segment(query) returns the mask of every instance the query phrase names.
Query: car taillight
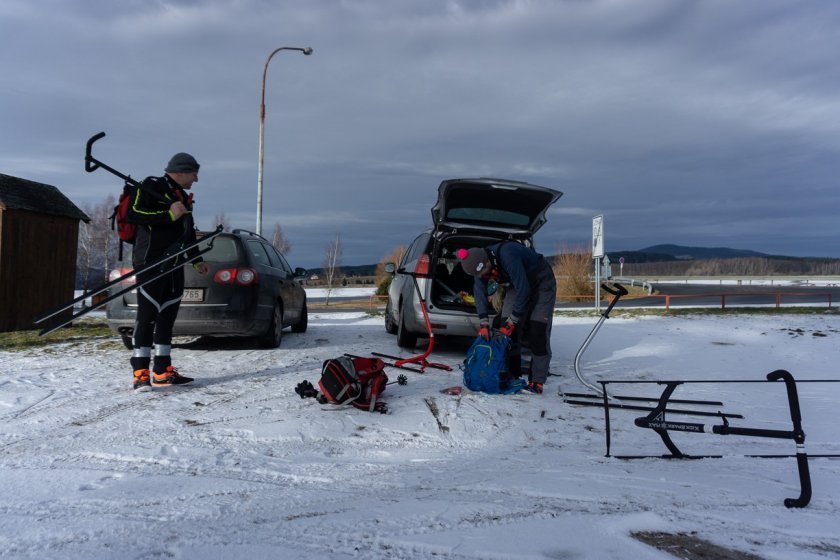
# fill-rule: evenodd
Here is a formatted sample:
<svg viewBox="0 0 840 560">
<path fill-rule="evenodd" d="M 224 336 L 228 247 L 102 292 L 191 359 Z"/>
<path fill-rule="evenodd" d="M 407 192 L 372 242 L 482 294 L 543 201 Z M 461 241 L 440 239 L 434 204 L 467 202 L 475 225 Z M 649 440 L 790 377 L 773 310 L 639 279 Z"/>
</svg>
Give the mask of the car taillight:
<svg viewBox="0 0 840 560">
<path fill-rule="evenodd" d="M 242 285 L 247 285 L 251 283 L 256 281 L 257 274 L 254 270 L 245 268 L 247 269 L 239 269 L 237 276 L 237 282 Z"/>
<path fill-rule="evenodd" d="M 430 258 L 428 254 L 422 254 L 419 258 L 414 274 L 419 277 L 428 277 L 429 273 L 430 265 Z"/>
<path fill-rule="evenodd" d="M 222 284 L 232 284 L 237 283 L 241 285 L 248 285 L 257 282 L 257 274 L 255 270 L 248 268 L 233 268 L 229 269 L 222 269 L 216 272 L 214 276 L 214 282 Z"/>
<path fill-rule="evenodd" d="M 123 276 L 133 269 L 127 268 L 118 268 L 113 270 L 109 273 L 108 280 L 110 282 L 112 282 Z M 120 283 L 131 284 L 136 283 L 136 278 L 132 275 L 125 279 Z"/>
</svg>

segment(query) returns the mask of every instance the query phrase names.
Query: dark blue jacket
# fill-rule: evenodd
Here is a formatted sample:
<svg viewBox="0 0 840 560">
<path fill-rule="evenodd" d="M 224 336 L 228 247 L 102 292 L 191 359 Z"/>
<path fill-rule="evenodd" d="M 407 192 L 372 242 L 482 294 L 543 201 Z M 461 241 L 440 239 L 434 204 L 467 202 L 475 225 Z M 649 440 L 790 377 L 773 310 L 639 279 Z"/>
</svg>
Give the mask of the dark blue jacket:
<svg viewBox="0 0 840 560">
<path fill-rule="evenodd" d="M 517 289 L 516 298 L 509 320 L 516 323 L 525 315 L 529 298 L 536 281 L 537 274 L 547 265 L 543 256 L 535 251 L 517 242 L 503 242 L 485 247 L 490 257 L 491 263 L 500 273 L 499 283 L 508 283 Z M 474 294 L 476 309 L 480 319 L 488 319 L 487 281 L 476 275 L 474 285 Z"/>
</svg>

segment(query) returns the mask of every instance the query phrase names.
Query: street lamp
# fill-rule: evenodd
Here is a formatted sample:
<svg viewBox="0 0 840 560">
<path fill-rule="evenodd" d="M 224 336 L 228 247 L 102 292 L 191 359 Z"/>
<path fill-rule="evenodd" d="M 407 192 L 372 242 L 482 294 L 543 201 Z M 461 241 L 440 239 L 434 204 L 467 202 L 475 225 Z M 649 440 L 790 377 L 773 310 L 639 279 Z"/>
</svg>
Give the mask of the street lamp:
<svg viewBox="0 0 840 560">
<path fill-rule="evenodd" d="M 265 112 L 265 93 L 267 72 L 269 63 L 274 55 L 283 50 L 294 50 L 302 52 L 305 55 L 312 55 L 313 49 L 309 47 L 305 48 L 291 47 L 281 47 L 274 50 L 268 57 L 265 63 L 262 79 L 262 87 L 260 113 L 259 146 L 258 177 L 257 209 L 256 232 L 258 235 L 262 235 L 262 209 L 263 187 L 264 138 Z"/>
</svg>

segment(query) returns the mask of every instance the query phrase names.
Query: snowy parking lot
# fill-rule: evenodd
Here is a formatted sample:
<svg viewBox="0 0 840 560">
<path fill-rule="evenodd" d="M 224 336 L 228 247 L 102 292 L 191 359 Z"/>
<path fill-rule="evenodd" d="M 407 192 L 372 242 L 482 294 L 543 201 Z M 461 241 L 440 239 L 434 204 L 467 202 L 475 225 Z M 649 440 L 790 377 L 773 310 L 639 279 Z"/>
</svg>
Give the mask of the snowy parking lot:
<svg viewBox="0 0 840 560">
<path fill-rule="evenodd" d="M 286 335 L 277 350 L 258 350 L 239 340 L 189 341 L 172 349 L 175 365 L 198 380 L 189 387 L 133 393 L 126 349 L 112 337 L 0 353 L 0 484 L 0 558 L 156 558 L 449 559 L 602 558 L 664 559 L 673 557 L 630 536 L 639 531 L 687 534 L 733 551 L 768 559 L 840 558 L 840 459 L 812 458 L 813 499 L 805 509 L 786 509 L 782 501 L 800 494 L 794 458 L 756 459 L 745 454 L 794 454 L 793 441 L 707 434 L 674 433 L 674 440 L 686 454 L 722 454 L 721 459 L 677 460 L 605 458 L 605 430 L 602 410 L 565 404 L 557 392 L 584 392 L 571 367 L 576 352 L 596 322 L 593 318 L 555 317 L 552 370 L 544 395 L 441 394 L 441 389 L 461 383 L 457 365 L 464 357 L 465 343 L 438 341 L 433 359 L 453 365 L 453 372 L 430 369 L 423 375 L 389 368 L 389 377 L 406 372 L 408 385 L 390 385 L 384 395 L 391 411 L 386 416 L 299 399 L 293 388 L 304 379 L 316 383 L 323 360 L 344 354 L 399 353 L 393 337 L 385 333 L 381 318 L 358 313 L 311 314 L 308 332 Z M 591 380 L 730 379 L 762 380 L 770 370 L 787 369 L 798 379 L 840 379 L 840 325 L 835 314 L 791 315 L 737 315 L 613 318 L 606 322 L 582 359 L 582 370 Z M 724 410 L 744 416 L 731 424 L 790 431 L 791 423 L 783 383 L 681 385 L 674 397 L 722 401 Z M 807 451 L 813 454 L 840 454 L 840 383 L 799 384 Z M 612 411 L 612 455 L 660 455 L 667 452 L 657 434 L 633 424 L 644 412 Z M 660 393 L 659 386 L 620 386 L 620 390 Z M 691 421 L 719 423 L 715 417 Z"/>
</svg>

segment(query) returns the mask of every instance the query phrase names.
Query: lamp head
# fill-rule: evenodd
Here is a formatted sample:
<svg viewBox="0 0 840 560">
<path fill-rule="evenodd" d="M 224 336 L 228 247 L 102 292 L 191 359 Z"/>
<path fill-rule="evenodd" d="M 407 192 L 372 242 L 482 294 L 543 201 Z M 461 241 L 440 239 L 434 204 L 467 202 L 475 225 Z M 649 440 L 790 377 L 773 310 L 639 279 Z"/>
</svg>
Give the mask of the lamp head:
<svg viewBox="0 0 840 560">
<path fill-rule="evenodd" d="M 304 55 L 310 55 L 313 53 L 313 49 L 310 47 L 306 47 L 308 48 L 304 48 L 302 51 Z"/>
</svg>

